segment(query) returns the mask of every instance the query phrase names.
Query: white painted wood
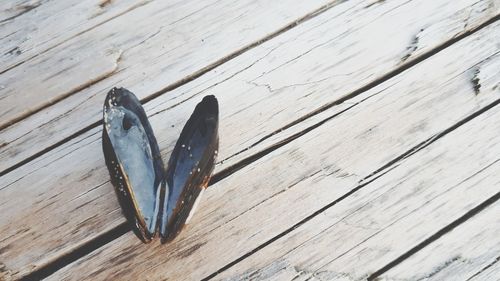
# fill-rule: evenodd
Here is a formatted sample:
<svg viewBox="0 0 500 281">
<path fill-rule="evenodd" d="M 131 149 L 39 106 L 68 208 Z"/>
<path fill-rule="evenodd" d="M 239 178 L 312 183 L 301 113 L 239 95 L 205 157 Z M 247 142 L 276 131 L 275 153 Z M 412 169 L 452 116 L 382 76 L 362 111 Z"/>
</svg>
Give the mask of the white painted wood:
<svg viewBox="0 0 500 281">
<path fill-rule="evenodd" d="M 325 0 L 276 2 L 260 1 L 206 1 L 200 6 L 199 1 L 156 1 L 129 12 L 121 17 L 107 22 L 48 51 L 0 76 L 0 100 L 0 127 L 63 99 L 64 103 L 59 106 L 49 107 L 23 122 L 20 131 L 12 127 L 2 132 L 0 139 L 5 153 L 0 161 L 3 169 L 30 156 L 51 144 L 63 139 L 100 119 L 102 104 L 106 94 L 113 86 L 123 86 L 131 89 L 141 98 L 149 96 L 171 84 L 177 83 L 196 72 L 290 24 L 334 0 Z M 24 138 L 36 141 L 24 147 L 18 141 Z M 20 157 L 12 163 L 13 157 Z M 50 143 L 42 144 L 44 139 Z"/>
<path fill-rule="evenodd" d="M 178 103 L 200 91 L 232 96 L 230 107 L 255 104 L 263 108 L 256 117 L 253 109 L 247 109 L 243 112 L 247 118 L 260 118 L 252 123 L 260 126 L 258 134 L 253 134 L 244 145 L 250 146 L 262 137 L 279 129 L 290 122 L 382 76 L 402 63 L 404 57 L 406 62 L 419 55 L 458 35 L 479 25 L 500 11 L 489 1 L 478 1 L 473 0 L 441 1 L 386 1 L 371 5 L 365 1 L 345 2 L 336 6 L 317 19 L 313 19 L 232 61 L 225 67 L 219 68 L 183 88 L 164 94 L 164 98 L 153 103 L 157 105 L 167 101 L 171 105 Z M 64 100 L 64 107 L 54 106 L 6 129 L 0 135 L 0 168 L 4 169 L 100 119 L 101 104 L 107 90 L 114 85 L 129 87 L 142 98 L 157 92 L 170 84 L 218 59 L 237 47 L 241 47 L 287 23 L 290 19 L 299 15 L 299 6 L 288 3 L 270 10 L 266 5 L 258 5 L 252 2 L 243 16 L 230 23 L 216 17 L 224 7 L 222 3 L 203 11 L 198 15 L 177 23 L 172 34 L 164 30 L 139 47 L 123 53 L 120 68 L 135 62 L 132 66 Z M 183 46 L 168 53 L 168 59 L 156 59 L 161 53 L 161 45 L 172 40 Z M 194 21 L 201 26 L 210 27 L 210 31 L 184 32 L 193 26 Z M 285 101 L 291 108 L 282 112 L 274 111 L 274 105 Z M 312 10 L 313 3 L 301 1 L 301 11 Z M 411 57 L 406 59 L 409 46 L 413 49 L 416 36 L 419 42 Z M 239 43 L 231 46 L 221 38 L 229 38 Z M 239 71 L 244 71 L 227 83 L 221 83 Z M 321 66 L 310 62 L 321 57 Z M 144 59 L 143 54 L 150 54 L 152 61 Z M 387 42 L 382 49 L 378 45 L 381 41 Z M 270 86 L 274 93 L 267 92 L 266 84 Z M 235 152 L 241 150 L 239 146 L 231 148 Z M 284 14 L 283 18 L 275 16 Z"/>
<path fill-rule="evenodd" d="M 472 36 L 353 100 L 361 103 L 300 138 L 262 158 L 209 188 L 190 224 L 170 245 L 155 243 L 145 246 L 130 232 L 59 271 L 50 278 L 56 280 L 77 278 L 100 280 L 108 276 L 151 279 L 166 278 L 178 280 L 203 278 L 257 247 L 357 186 L 358 182 L 397 156 L 462 119 L 495 99 L 498 89 L 493 89 L 500 81 L 496 73 L 500 58 L 496 55 L 498 40 L 493 35 L 500 27 L 498 23 Z M 479 157 L 488 152 L 477 153 L 479 144 L 497 145 L 499 136 L 492 130 L 484 130 L 498 114 L 485 122 L 477 121 L 467 127 L 474 132 L 465 135 L 460 151 L 472 151 Z M 300 239 L 310 238 L 331 224 L 331 218 L 320 214 L 301 235 L 279 240 L 264 248 L 269 259 L 275 259 L 293 248 L 281 251 L 272 245 L 282 240 L 288 246 Z M 397 180 L 397 176 L 410 176 L 411 170 L 431 163 L 446 145 L 436 145 L 433 151 L 407 159 L 402 165 L 408 169 L 401 168 L 386 178 L 389 182 Z M 378 185 L 365 194 L 364 200 L 350 199 L 349 204 L 344 203 L 344 210 L 356 210 L 366 203 L 367 208 L 377 194 L 395 185 Z M 471 81 L 470 69 L 477 65 L 491 71 L 484 71 L 483 93 L 475 96 Z M 407 188 L 400 191 L 400 197 L 407 193 L 409 202 L 413 193 L 418 193 L 416 204 L 425 202 L 422 197 L 443 191 L 433 186 L 420 192 Z M 352 229 L 360 228 L 346 225 L 341 243 L 351 243 Z M 477 158 L 468 169 L 479 168 L 489 163 L 490 157 Z M 479 133 L 492 134 L 491 138 L 481 138 L 468 150 L 467 146 Z M 452 159 L 443 156 L 432 168 L 439 167 L 443 163 L 453 163 Z M 479 201 L 490 193 L 493 185 L 474 200 Z M 373 219 L 389 220 L 392 216 L 374 216 Z M 451 206 L 463 211 L 463 201 Z M 362 218 L 371 218 L 368 212 L 362 214 Z M 306 255 L 305 259 L 315 259 L 315 255 Z M 447 184 L 456 179 L 450 176 Z M 366 187 L 383 182 L 379 180 Z M 461 157 L 467 160 L 469 153 Z M 456 56 L 462 58 L 457 64 Z M 499 180 L 496 176 L 487 179 Z M 400 208 L 390 210 L 397 213 Z M 457 138 L 457 134 L 447 140 Z M 305 228 L 299 227 L 295 233 Z M 279 263 L 273 268 L 281 268 Z M 357 235 L 365 233 L 360 230 Z"/>
<path fill-rule="evenodd" d="M 496 203 L 470 219 L 447 234 L 415 254 L 380 277 L 381 280 L 467 280 L 482 273 L 482 271 L 487 270 L 500 260 L 500 201 Z M 495 277 L 500 279 L 500 274 Z"/>
</svg>

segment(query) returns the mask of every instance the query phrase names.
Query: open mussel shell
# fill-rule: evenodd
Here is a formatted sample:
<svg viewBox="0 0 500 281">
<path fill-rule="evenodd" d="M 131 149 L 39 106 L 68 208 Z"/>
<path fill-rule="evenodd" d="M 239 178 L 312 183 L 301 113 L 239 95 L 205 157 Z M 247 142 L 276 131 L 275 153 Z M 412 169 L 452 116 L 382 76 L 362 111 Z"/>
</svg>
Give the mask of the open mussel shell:
<svg viewBox="0 0 500 281">
<path fill-rule="evenodd" d="M 195 210 L 201 194 L 208 184 L 214 166 L 218 148 L 218 102 L 214 96 L 206 96 L 196 107 L 183 129 L 170 158 L 167 170 L 165 172 L 158 145 L 144 110 L 136 96 L 124 88 L 114 88 L 107 95 L 103 110 L 103 129 L 102 144 L 106 163 L 122 209 L 133 230 L 143 242 L 147 243 L 159 233 L 162 243 L 172 240 L 189 221 Z"/>
<path fill-rule="evenodd" d="M 163 200 L 163 207 L 160 225 L 160 234 L 162 243 L 172 240 L 182 229 L 184 225 L 188 223 L 196 208 L 202 193 L 208 184 L 212 172 L 214 168 L 219 143 L 218 132 L 218 117 L 219 113 L 217 99 L 213 96 L 206 96 L 196 107 L 183 129 L 173 151 L 169 161 L 166 176 L 166 191 Z"/>
<path fill-rule="evenodd" d="M 102 144 L 106 163 L 122 209 L 137 236 L 144 242 L 149 242 L 156 233 L 158 216 L 160 205 L 161 186 L 164 178 L 164 168 L 158 145 L 144 110 L 136 96 L 124 88 L 113 88 L 107 95 L 103 110 L 103 131 Z"/>
</svg>

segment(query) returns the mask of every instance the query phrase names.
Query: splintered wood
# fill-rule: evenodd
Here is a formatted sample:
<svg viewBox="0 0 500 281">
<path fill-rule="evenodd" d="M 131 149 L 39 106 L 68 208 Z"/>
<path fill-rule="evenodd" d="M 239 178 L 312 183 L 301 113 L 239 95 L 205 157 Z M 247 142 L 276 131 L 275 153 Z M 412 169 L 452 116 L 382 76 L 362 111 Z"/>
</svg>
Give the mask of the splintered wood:
<svg viewBox="0 0 500 281">
<path fill-rule="evenodd" d="M 0 4 L 0 269 L 0 280 L 45 277 L 49 280 L 105 280 L 109 278 L 135 280 L 376 280 L 497 280 L 500 273 L 499 175 L 500 161 L 500 0 L 288 1 L 101 1 L 39 1 L 9 1 Z M 195 105 L 206 95 L 216 95 L 220 106 L 220 149 L 213 184 L 209 186 L 188 226 L 170 244 L 143 244 L 132 232 L 118 233 L 126 227 L 102 154 L 100 121 L 105 93 L 113 86 L 127 87 L 142 99 L 165 161 Z"/>
</svg>

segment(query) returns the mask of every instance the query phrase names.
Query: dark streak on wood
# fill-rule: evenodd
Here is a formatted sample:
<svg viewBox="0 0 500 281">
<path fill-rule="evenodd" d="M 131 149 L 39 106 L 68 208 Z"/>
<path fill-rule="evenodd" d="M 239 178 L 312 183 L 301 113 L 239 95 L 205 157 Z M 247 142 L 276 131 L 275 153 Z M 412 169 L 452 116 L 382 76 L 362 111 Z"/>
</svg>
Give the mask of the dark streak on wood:
<svg viewBox="0 0 500 281">
<path fill-rule="evenodd" d="M 111 4 L 112 0 L 101 0 L 99 4 L 99 7 L 102 8 L 103 8 Z"/>
<path fill-rule="evenodd" d="M 109 260 L 109 262 L 116 266 L 117 265 L 121 264 L 128 261 L 129 260 L 134 256 L 134 254 L 136 247 L 130 247 L 126 249 L 118 256 L 114 257 Z"/>
<path fill-rule="evenodd" d="M 0 21 L 0 24 L 14 19 L 40 6 L 41 4 L 42 3 L 38 3 L 34 4 L 20 5 L 15 8 L 18 10 L 22 10 L 17 14 L 15 15 Z"/>
<path fill-rule="evenodd" d="M 500 256 L 498 256 L 494 261 L 489 264 L 473 275 L 466 280 L 467 281 L 471 280 L 476 277 L 480 275 L 482 273 L 487 270 L 500 261 Z"/>
<path fill-rule="evenodd" d="M 384 3 L 386 0 L 380 0 L 376 1 L 372 3 L 365 6 L 364 9 L 366 9 L 372 7 L 372 6 Z"/>
<path fill-rule="evenodd" d="M 22 53 L 21 49 L 17 46 L 13 48 L 5 53 L 4 55 L 11 55 L 15 54 L 16 55 L 20 55 Z"/>
<path fill-rule="evenodd" d="M 401 62 L 404 62 L 409 59 L 418 48 L 418 46 L 420 38 L 419 39 L 420 33 L 424 31 L 423 27 L 419 32 L 415 35 L 410 44 L 407 48 L 407 54 L 401 58 Z"/>
<path fill-rule="evenodd" d="M 462 257 L 458 255 L 459 256 L 454 256 L 450 258 L 441 264 L 436 267 L 433 271 L 427 274 L 421 278 L 418 279 L 420 280 L 426 280 L 430 279 L 454 263 L 458 262 L 462 262 L 463 263 L 467 261 L 462 258 Z"/>
<path fill-rule="evenodd" d="M 474 68 L 473 78 L 471 79 L 471 83 L 472 83 L 475 95 L 477 95 L 480 93 L 480 89 L 481 87 L 479 75 L 480 73 L 480 68 L 476 68 L 475 70 Z"/>
<path fill-rule="evenodd" d="M 0 248 L 0 255 L 5 252 L 6 252 L 11 248 L 13 247 L 9 244 L 8 245 L 1 247 Z"/>
<path fill-rule="evenodd" d="M 479 213 L 484 209 L 488 207 L 500 199 L 500 191 L 487 200 L 472 209 L 448 225 L 436 232 L 432 235 L 397 258 L 387 264 L 375 272 L 367 278 L 370 281 L 376 280 L 381 275 L 397 265 L 428 245 L 439 239 L 442 236 L 451 231 L 469 219 L 473 217 Z"/>
<path fill-rule="evenodd" d="M 201 242 L 197 243 L 194 245 L 183 251 L 181 251 L 175 256 L 180 258 L 182 259 L 188 257 L 201 247 L 207 243 L 206 240 L 205 242 Z"/>
</svg>

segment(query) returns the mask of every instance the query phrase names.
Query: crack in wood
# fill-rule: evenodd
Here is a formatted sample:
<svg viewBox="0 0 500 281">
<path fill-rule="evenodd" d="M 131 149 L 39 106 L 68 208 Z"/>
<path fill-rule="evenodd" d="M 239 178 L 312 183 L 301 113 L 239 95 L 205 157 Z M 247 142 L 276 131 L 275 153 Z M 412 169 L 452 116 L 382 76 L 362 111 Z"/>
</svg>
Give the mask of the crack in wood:
<svg viewBox="0 0 500 281">
<path fill-rule="evenodd" d="M 281 190 L 278 191 L 255 204 L 249 208 L 248 208 L 239 214 L 219 225 L 215 227 L 208 231 L 208 232 L 212 232 L 220 228 L 221 228 L 242 216 L 268 201 L 271 200 L 277 196 L 287 191 L 298 184 L 308 179 L 313 177 L 318 174 L 324 170 L 320 170 L 313 172 L 310 174 L 289 185 L 285 188 Z M 211 187 L 213 185 L 219 181 L 223 179 L 224 178 L 220 178 L 218 181 L 210 182 L 207 188 Z M 217 175 L 219 174 L 215 174 L 214 177 Z"/>
<path fill-rule="evenodd" d="M 98 248 L 94 248 L 89 250 L 92 251 Z M 116 238 L 116 237 L 115 236 L 115 238 Z M 111 240 L 110 239 L 110 241 L 111 241 Z M 108 242 L 109 242 L 109 241 L 108 240 Z M 102 246 L 102 245 L 101 244 L 101 246 Z"/>
<path fill-rule="evenodd" d="M 496 21 L 500 18 L 500 15 L 498 15 L 483 23 L 475 28 L 468 31 L 447 41 L 426 53 L 423 54 L 417 58 L 408 62 L 379 78 L 338 100 L 328 104 L 292 122 L 280 129 L 270 134 L 267 138 L 302 121 L 318 114 L 327 109 L 353 97 L 379 84 L 404 71 L 437 53 L 468 36 Z M 328 10 L 333 4 L 340 1 L 335 1 L 318 9 L 312 13 L 306 16 L 271 35 L 232 54 L 226 58 L 228 61 L 263 42 L 267 41 L 292 28 L 297 25 L 310 19 Z M 61 144 L 66 142 L 91 129 L 101 124 L 100 121 L 94 123 L 51 146 L 33 155 L 6 169 L 0 173 L 1 176 L 17 168 L 46 153 Z M 217 65 L 212 67 L 208 67 L 205 72 L 195 75 L 188 81 L 180 81 L 157 92 L 141 102 L 145 103 L 167 92 L 193 80 L 216 67 Z"/>
<path fill-rule="evenodd" d="M 495 260 L 487 265 L 470 277 L 465 281 L 469 281 L 475 278 L 493 266 L 500 261 L 500 256 L 498 256 Z"/>
<path fill-rule="evenodd" d="M 45 167 L 38 167 L 37 169 L 33 170 L 19 178 L 12 182 L 4 186 L 0 187 L 0 191 L 7 188 L 15 183 L 32 174 Z M 51 163 L 56 161 L 84 147 L 84 145 L 80 146 L 78 146 L 75 148 L 54 159 Z M 85 140 L 90 138 L 100 132 L 97 132 L 84 138 L 72 144 L 72 146 L 74 146 L 79 143 L 83 142 Z M 99 139 L 95 139 L 88 142 L 90 143 L 95 142 L 101 140 Z"/>
<path fill-rule="evenodd" d="M 267 83 L 259 84 L 255 82 L 254 82 L 257 78 L 250 81 L 244 81 L 248 84 L 252 85 L 256 87 L 262 87 L 266 88 L 269 93 L 272 93 L 279 92 L 285 89 L 294 87 L 303 86 L 313 85 L 316 84 L 326 81 L 335 77 L 348 76 L 352 75 L 354 73 L 348 73 L 346 74 L 339 74 L 331 75 L 327 77 L 318 80 L 307 82 L 301 83 L 297 83 L 283 86 L 275 89 L 273 89 L 271 85 Z"/>
<path fill-rule="evenodd" d="M 198 96 L 200 96 L 205 92 L 235 77 L 245 71 L 251 68 L 262 60 L 264 59 L 281 46 L 284 44 L 277 45 L 279 46 L 273 48 L 263 56 L 253 62 L 244 68 L 237 71 L 226 78 L 205 88 L 198 92 L 174 104 L 156 112 L 155 112 L 147 117 L 150 118 L 154 116 L 169 110 L 178 106 Z M 172 89 L 167 90 L 165 91 L 170 91 L 174 89 L 173 87 Z M 157 106 L 160 106 L 165 103 L 162 103 Z M 178 87 L 182 86 L 183 85 L 179 85 Z M 173 99 L 168 100 L 169 101 Z M 145 103 L 147 102 L 146 100 Z"/>
<path fill-rule="evenodd" d="M 26 278 L 39 277 L 44 277 L 48 276 L 59 269 L 83 256 L 88 254 L 117 238 L 125 234 L 129 228 L 127 224 L 123 223 L 107 232 L 101 234 L 94 240 L 92 240 L 71 252 L 40 268 L 30 273 Z M 323 6 L 293 22 L 262 39 L 249 45 L 223 58 L 215 63 L 204 68 L 192 75 L 186 80 L 182 80 L 177 84 L 173 84 L 157 92 L 142 100 L 141 103 L 145 103 L 155 98 L 168 91 L 181 86 L 195 79 L 212 70 L 218 66 L 229 61 L 255 47 L 274 38 L 279 35 L 325 12 L 335 5 L 332 4 L 344 1 L 334 1 Z M 99 125 L 101 121 L 94 123 L 56 144 L 42 151 L 36 155 L 27 159 L 19 164 L 0 172 L 1 176 L 39 157 L 58 146 Z M 209 184 L 210 185 L 225 177 L 223 174 L 218 180 L 214 174 Z M 270 152 L 270 149 L 256 156 L 261 157 Z"/>
<path fill-rule="evenodd" d="M 373 273 L 366 279 L 369 281 L 377 280 L 378 277 L 392 268 L 396 266 L 425 247 L 433 242 L 437 240 L 441 237 L 454 229 L 469 219 L 473 217 L 500 199 L 500 192 L 497 193 L 485 201 L 470 210 L 451 223 L 442 228 L 429 237 L 389 263 Z"/>
<path fill-rule="evenodd" d="M 277 240 L 291 232 L 313 218 L 345 199 L 388 172 L 398 166 L 400 162 L 423 149 L 473 119 L 485 112 L 500 104 L 500 98 L 481 109 L 459 121 L 450 127 L 420 143 L 381 167 L 374 172 L 368 175 L 365 179 L 361 180 L 359 185 L 339 198 L 323 207 L 291 227 L 262 244 L 256 248 L 230 263 L 203 279 L 204 280 L 209 280 L 213 278 L 219 273 L 228 269 L 262 249 Z M 426 245 L 437 239 L 482 210 L 500 198 L 500 192 L 473 209 L 463 216 L 444 228 L 440 231 L 415 247 L 400 257 L 374 273 L 367 278 L 373 280 L 382 274 L 422 248 Z"/>
<path fill-rule="evenodd" d="M 63 100 L 79 92 L 84 89 L 88 88 L 97 83 L 110 77 L 116 72 L 118 68 L 118 64 L 121 58 L 123 52 L 121 49 L 116 51 L 112 51 L 112 56 L 116 56 L 111 58 L 113 62 L 113 67 L 96 76 L 68 91 L 63 93 L 56 97 L 51 99 L 46 102 L 28 109 L 4 123 L 0 123 L 0 131 L 26 118 Z M 65 72 L 65 69 L 61 70 Z M 71 68 L 72 66 L 68 67 Z"/>
</svg>

